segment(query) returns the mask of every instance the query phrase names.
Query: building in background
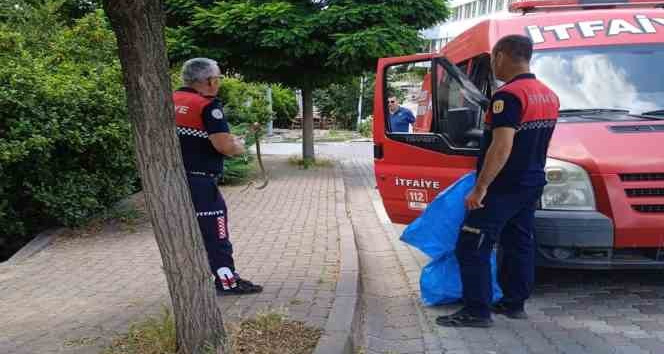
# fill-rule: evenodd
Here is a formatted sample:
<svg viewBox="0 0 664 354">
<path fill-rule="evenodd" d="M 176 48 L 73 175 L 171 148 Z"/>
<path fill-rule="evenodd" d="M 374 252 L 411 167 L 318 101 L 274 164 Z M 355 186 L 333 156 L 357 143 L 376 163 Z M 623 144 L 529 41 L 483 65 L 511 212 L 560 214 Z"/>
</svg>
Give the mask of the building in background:
<svg viewBox="0 0 664 354">
<path fill-rule="evenodd" d="M 432 28 L 422 31 L 422 36 L 429 41 L 424 52 L 436 52 L 447 43 L 466 30 L 478 23 L 487 19 L 508 16 L 508 5 L 516 0 L 451 0 L 447 3 L 450 9 L 450 15 L 448 20 Z"/>
</svg>

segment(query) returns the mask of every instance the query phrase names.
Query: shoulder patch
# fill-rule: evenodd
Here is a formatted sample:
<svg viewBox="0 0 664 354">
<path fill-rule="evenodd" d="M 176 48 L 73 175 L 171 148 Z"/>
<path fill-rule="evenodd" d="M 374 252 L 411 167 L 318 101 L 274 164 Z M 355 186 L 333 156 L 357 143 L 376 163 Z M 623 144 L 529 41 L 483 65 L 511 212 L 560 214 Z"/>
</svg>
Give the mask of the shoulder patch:
<svg viewBox="0 0 664 354">
<path fill-rule="evenodd" d="M 211 111 L 211 115 L 216 119 L 220 120 L 224 118 L 224 115 L 221 109 L 217 108 L 216 108 Z"/>
<path fill-rule="evenodd" d="M 498 114 L 504 111 L 504 101 L 502 100 L 497 100 L 493 102 L 492 111 L 494 114 Z"/>
</svg>

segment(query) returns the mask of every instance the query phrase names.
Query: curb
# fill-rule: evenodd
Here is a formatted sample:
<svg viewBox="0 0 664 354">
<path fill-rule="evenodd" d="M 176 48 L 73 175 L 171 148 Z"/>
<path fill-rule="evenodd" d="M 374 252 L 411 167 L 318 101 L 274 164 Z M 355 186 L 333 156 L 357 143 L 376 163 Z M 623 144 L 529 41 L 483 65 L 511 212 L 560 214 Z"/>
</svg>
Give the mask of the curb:
<svg viewBox="0 0 664 354">
<path fill-rule="evenodd" d="M 10 258 L 4 262 L 0 262 L 0 268 L 4 265 L 14 265 L 32 256 L 46 248 L 53 242 L 53 240 L 67 230 L 69 229 L 65 227 L 58 227 L 60 228 L 55 228 L 44 231 L 38 234 L 29 242 L 25 245 Z M 127 196 L 113 205 L 110 209 L 123 209 L 130 205 L 130 199 L 141 193 L 140 191 Z"/>
<path fill-rule="evenodd" d="M 67 228 L 55 228 L 40 233 L 24 246 L 10 258 L 7 261 L 0 263 L 0 267 L 5 265 L 9 266 L 14 265 L 30 257 L 48 247 L 52 243 L 55 238 L 64 232 Z"/>
<path fill-rule="evenodd" d="M 359 257 L 353 229 L 346 206 L 346 192 L 340 166 L 335 164 L 335 183 L 337 190 L 335 194 L 336 208 L 337 215 L 345 215 L 345 217 L 339 220 L 340 244 L 340 272 L 335 291 L 335 299 L 326 323 L 323 334 L 319 340 L 313 354 L 352 354 L 354 349 L 353 340 L 353 334 L 359 322 L 359 314 L 357 310 L 359 303 Z"/>
<path fill-rule="evenodd" d="M 374 210 L 384 229 L 392 237 L 389 237 L 390 241 L 403 270 L 407 278 L 410 291 L 416 294 L 420 294 L 420 278 L 421 270 L 425 265 L 418 260 L 414 253 L 414 249 L 399 240 L 400 235 L 393 225 L 382 203 L 381 197 L 375 190 L 371 190 L 370 193 Z M 418 315 L 419 324 L 422 331 L 426 347 L 426 351 L 443 352 L 445 351 L 441 338 L 438 334 L 438 326 L 435 325 L 434 318 L 430 318 L 421 300 L 417 299 L 413 303 Z M 456 333 L 457 329 L 449 329 L 448 333 Z"/>
</svg>

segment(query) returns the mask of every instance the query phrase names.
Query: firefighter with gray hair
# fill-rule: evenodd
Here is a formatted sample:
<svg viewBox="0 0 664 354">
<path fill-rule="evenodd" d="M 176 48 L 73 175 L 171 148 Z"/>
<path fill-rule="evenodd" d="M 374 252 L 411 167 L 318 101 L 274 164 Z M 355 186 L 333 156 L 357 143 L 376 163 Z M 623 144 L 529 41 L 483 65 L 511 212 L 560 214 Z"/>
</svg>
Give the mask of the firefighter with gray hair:
<svg viewBox="0 0 664 354">
<path fill-rule="evenodd" d="M 224 158 L 244 153 L 245 149 L 243 140 L 230 133 L 230 128 L 223 111 L 222 103 L 217 97 L 220 83 L 221 71 L 216 61 L 205 58 L 194 58 L 185 62 L 182 69 L 182 80 L 185 85 L 172 93 L 175 106 L 177 134 L 180 142 L 182 156 L 194 207 L 218 293 L 222 295 L 238 295 L 262 292 L 262 287 L 240 277 L 235 268 L 233 256 L 233 247 L 229 239 L 228 212 L 224 199 L 218 188 L 218 179 L 223 176 Z"/>
</svg>

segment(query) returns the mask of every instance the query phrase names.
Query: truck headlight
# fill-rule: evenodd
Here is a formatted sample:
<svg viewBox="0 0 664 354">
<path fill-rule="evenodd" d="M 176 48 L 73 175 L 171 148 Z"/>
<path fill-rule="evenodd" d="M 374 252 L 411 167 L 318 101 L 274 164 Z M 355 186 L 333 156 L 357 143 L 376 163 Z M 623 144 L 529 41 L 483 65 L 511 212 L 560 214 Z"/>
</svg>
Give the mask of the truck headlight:
<svg viewBox="0 0 664 354">
<path fill-rule="evenodd" d="M 586 171 L 581 167 L 572 163 L 554 159 L 548 158 L 546 164 L 545 171 L 548 184 L 544 187 L 541 199 L 541 209 L 550 210 L 581 210 L 585 211 L 596 210 L 595 198 L 592 185 L 589 177 Z"/>
</svg>

